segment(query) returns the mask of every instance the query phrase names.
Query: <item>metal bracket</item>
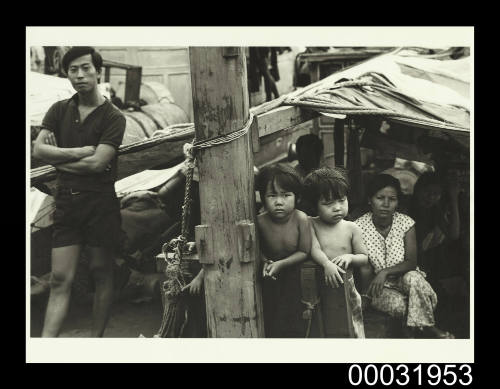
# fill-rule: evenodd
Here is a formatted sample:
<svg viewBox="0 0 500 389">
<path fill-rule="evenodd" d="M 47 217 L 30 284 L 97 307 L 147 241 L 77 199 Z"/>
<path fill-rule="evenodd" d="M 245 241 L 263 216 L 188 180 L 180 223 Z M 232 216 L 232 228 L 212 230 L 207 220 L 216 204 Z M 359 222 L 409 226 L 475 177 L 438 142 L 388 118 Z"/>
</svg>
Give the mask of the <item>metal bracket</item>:
<svg viewBox="0 0 500 389">
<path fill-rule="evenodd" d="M 256 242 L 255 235 L 255 224 L 246 220 L 241 221 L 237 222 L 238 236 L 238 240 L 237 244 L 240 261 L 244 263 L 250 262 L 254 261 L 255 255 Z"/>
<path fill-rule="evenodd" d="M 212 236 L 212 228 L 207 225 L 196 225 L 195 228 L 195 233 L 196 245 L 199 256 L 199 262 L 202 264 L 214 264 L 214 256 L 212 244 L 213 241 Z"/>
</svg>

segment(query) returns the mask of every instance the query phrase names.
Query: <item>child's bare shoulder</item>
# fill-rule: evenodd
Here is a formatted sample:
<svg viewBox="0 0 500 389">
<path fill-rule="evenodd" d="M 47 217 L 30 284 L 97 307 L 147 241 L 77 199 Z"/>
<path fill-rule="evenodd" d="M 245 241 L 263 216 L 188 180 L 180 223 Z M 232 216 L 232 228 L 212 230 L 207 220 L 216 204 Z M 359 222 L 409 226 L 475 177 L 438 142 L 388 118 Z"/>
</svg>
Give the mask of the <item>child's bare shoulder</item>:
<svg viewBox="0 0 500 389">
<path fill-rule="evenodd" d="M 298 223 L 309 223 L 310 217 L 304 212 L 300 210 L 295 209 L 295 217 Z"/>
<path fill-rule="evenodd" d="M 361 229 L 356 223 L 352 221 L 344 220 L 345 225 L 344 223 L 346 229 L 348 229 L 354 233 L 354 232 L 358 232 L 362 230 Z"/>
</svg>

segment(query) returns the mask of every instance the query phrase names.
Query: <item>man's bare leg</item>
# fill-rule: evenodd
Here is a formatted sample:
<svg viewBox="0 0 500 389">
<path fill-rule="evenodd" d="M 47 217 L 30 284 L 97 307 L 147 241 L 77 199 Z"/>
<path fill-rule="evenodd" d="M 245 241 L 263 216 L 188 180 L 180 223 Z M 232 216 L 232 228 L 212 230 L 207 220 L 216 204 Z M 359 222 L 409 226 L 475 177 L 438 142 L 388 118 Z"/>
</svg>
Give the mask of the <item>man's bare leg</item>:
<svg viewBox="0 0 500 389">
<path fill-rule="evenodd" d="M 78 260 L 80 255 L 81 249 L 81 245 L 72 245 L 70 246 L 53 248 L 51 261 L 52 265 L 50 283 L 50 294 L 45 316 L 44 325 L 41 337 L 58 337 L 63 321 L 65 318 L 68 310 L 71 293 L 71 286 L 76 272 Z"/>
<path fill-rule="evenodd" d="M 110 314 L 111 307 L 113 299 L 113 265 L 114 259 L 112 251 L 104 248 L 89 247 L 90 259 L 90 269 L 95 285 L 95 292 L 93 308 L 93 323 L 91 333 L 91 337 L 102 337 L 107 324 Z"/>
</svg>

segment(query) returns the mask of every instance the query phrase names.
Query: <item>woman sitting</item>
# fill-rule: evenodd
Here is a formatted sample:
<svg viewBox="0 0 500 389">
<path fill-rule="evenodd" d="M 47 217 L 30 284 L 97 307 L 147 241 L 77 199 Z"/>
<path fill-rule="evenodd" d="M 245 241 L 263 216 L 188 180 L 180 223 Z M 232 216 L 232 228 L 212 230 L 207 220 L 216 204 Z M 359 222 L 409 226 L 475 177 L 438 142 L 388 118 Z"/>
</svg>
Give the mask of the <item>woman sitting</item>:
<svg viewBox="0 0 500 389">
<path fill-rule="evenodd" d="M 409 215 L 416 221 L 417 231 L 418 263 L 428 275 L 429 282 L 436 288 L 442 279 L 462 275 L 465 265 L 461 263 L 460 248 L 458 242 L 460 231 L 460 224 L 458 200 L 459 188 L 457 173 L 453 171 L 443 176 L 434 173 L 428 172 L 421 175 L 415 185 L 413 197 Z"/>
<path fill-rule="evenodd" d="M 400 182 L 395 178 L 385 173 L 375 176 L 367 190 L 371 212 L 366 213 L 355 221 L 363 231 L 363 238 L 368 250 L 370 264 L 374 269 L 363 269 L 362 278 L 367 276 L 366 270 L 374 271 L 375 275 L 367 289 L 367 293 L 371 300 L 371 306 L 394 317 L 404 319 L 404 329 L 413 336 L 417 330 L 427 335 L 439 338 L 455 338 L 452 334 L 441 330 L 435 326 L 434 313 L 437 303 L 436 293 L 425 279 L 425 274 L 417 268 L 417 256 L 415 222 L 408 216 L 396 211 L 401 193 Z"/>
</svg>

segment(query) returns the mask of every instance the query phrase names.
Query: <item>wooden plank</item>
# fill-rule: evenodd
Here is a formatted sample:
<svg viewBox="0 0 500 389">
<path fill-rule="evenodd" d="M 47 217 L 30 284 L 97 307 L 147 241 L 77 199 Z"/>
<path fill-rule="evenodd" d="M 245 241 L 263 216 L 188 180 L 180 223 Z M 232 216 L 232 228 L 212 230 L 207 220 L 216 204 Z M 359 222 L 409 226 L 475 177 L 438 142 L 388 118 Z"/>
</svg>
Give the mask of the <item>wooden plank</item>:
<svg viewBox="0 0 500 389">
<path fill-rule="evenodd" d="M 213 264 L 203 264 L 205 297 L 207 313 L 207 332 L 209 337 L 264 337 L 261 291 L 257 278 L 260 261 L 258 239 L 253 240 L 253 250 L 247 250 L 247 239 L 241 239 L 241 230 L 238 224 L 244 221 L 255 223 L 255 198 L 253 174 L 252 134 L 248 133 L 228 143 L 199 150 L 198 158 L 201 223 L 211 228 L 211 234 L 205 238 L 213 240 L 207 245 L 214 248 Z M 240 55 L 224 58 L 222 47 L 190 47 L 191 74 L 196 138 L 200 141 L 236 131 L 242 128 L 249 117 L 247 83 L 246 60 L 243 48 L 238 48 Z"/>
<path fill-rule="evenodd" d="M 142 75 L 142 67 L 135 67 L 127 69 L 126 74 L 125 94 L 124 99 L 124 104 L 131 102 L 139 103 L 140 95 L 140 91 Z"/>
<path fill-rule="evenodd" d="M 261 138 L 276 132 L 280 132 L 320 116 L 317 112 L 312 110 L 304 109 L 294 106 L 282 106 L 256 116 L 254 120 L 257 122 L 258 128 L 259 138 Z"/>
<path fill-rule="evenodd" d="M 152 147 L 139 152 L 122 155 L 118 158 L 118 175 L 117 180 L 121 179 L 145 170 L 171 162 L 179 162 L 184 158 L 183 153 L 183 146 L 187 140 L 179 140 L 177 141 L 161 143 Z"/>
<path fill-rule="evenodd" d="M 123 69 L 129 70 L 127 69 L 133 69 L 140 68 L 140 66 L 127 64 L 122 63 L 110 60 L 103 60 L 103 67 L 111 67 Z"/>
</svg>

